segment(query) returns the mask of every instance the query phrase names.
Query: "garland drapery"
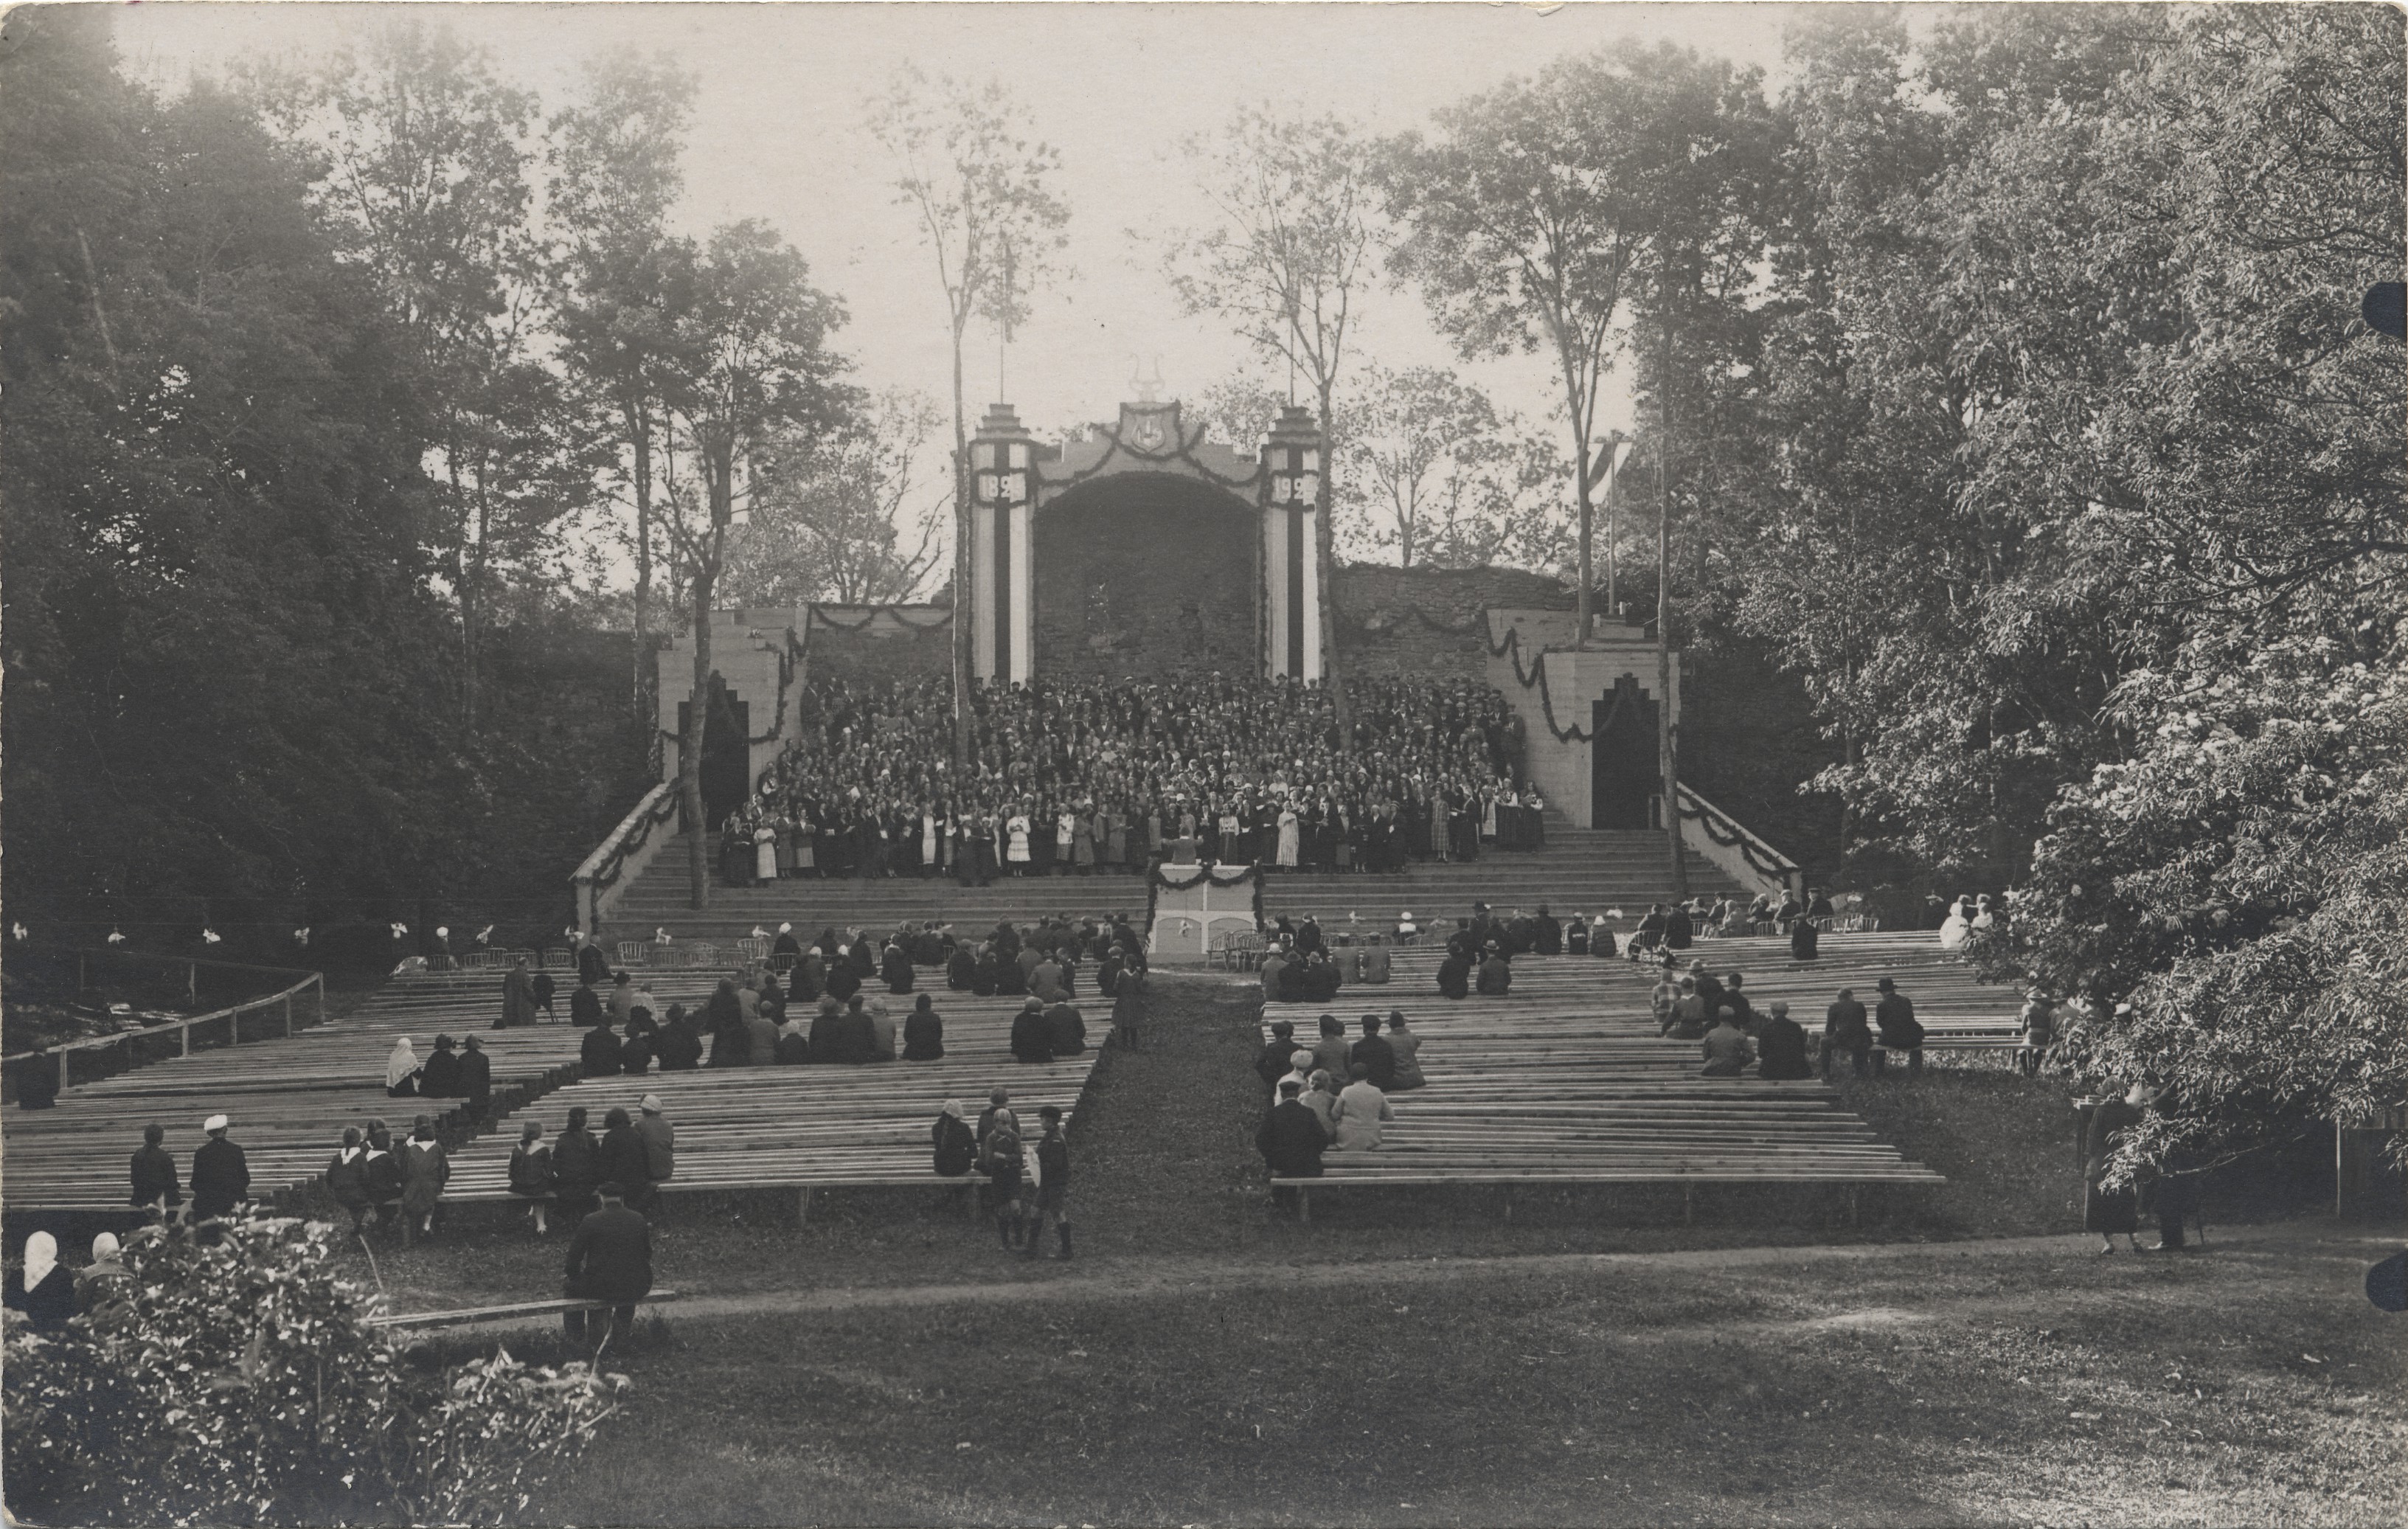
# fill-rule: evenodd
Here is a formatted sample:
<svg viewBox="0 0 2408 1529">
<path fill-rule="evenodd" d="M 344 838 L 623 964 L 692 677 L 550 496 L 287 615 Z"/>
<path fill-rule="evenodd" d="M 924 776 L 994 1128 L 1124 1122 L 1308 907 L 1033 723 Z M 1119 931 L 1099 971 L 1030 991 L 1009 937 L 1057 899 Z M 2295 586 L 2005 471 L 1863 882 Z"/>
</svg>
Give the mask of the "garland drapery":
<svg viewBox="0 0 2408 1529">
<path fill-rule="evenodd" d="M 1197 863 L 1193 875 L 1175 878 L 1168 873 L 1167 861 L 1151 865 L 1148 875 L 1148 898 L 1144 926 L 1145 937 L 1150 945 L 1157 915 L 1159 891 L 1187 889 L 1209 878 L 1218 886 L 1237 886 L 1251 879 L 1253 886 L 1250 914 L 1254 928 L 1261 927 L 1263 879 L 1252 865 L 1230 866 Z"/>
<path fill-rule="evenodd" d="M 1525 672 L 1520 660 L 1521 643 L 1518 629 L 1508 626 L 1503 642 L 1483 642 L 1491 657 L 1505 656 L 1516 680 L 1526 689 L 1538 688 L 1541 703 L 1542 719 L 1556 741 L 1586 744 L 1591 740 L 1592 733 L 1576 722 L 1568 728 L 1558 722 L 1555 713 L 1542 652 L 1538 655 L 1529 672 Z"/>
<path fill-rule="evenodd" d="M 1742 826 L 1683 788 L 1684 798 L 1679 808 L 1682 820 L 1698 822 L 1711 842 L 1724 849 L 1737 847 L 1748 865 L 1759 874 L 1784 879 L 1800 868 L 1774 851 L 1772 860 L 1768 861 L 1753 838 Z M 1731 831 L 1727 837 L 1717 829 L 1726 826 Z"/>
<path fill-rule="evenodd" d="M 679 793 L 671 792 L 665 795 L 652 809 L 638 820 L 632 828 L 619 835 L 603 862 L 595 870 L 590 881 L 597 894 L 614 885 L 626 858 L 649 839 L 653 829 L 678 813 L 681 806 Z"/>
<path fill-rule="evenodd" d="M 864 611 L 859 621 L 849 622 L 838 620 L 824 607 L 815 603 L 809 607 L 808 624 L 846 632 L 858 632 L 870 625 L 882 615 L 889 617 L 898 624 L 915 633 L 932 631 L 951 624 L 953 617 L 950 607 L 939 607 L 943 612 L 926 622 L 914 622 L 903 613 L 909 607 L 898 603 L 845 607 Z"/>
</svg>

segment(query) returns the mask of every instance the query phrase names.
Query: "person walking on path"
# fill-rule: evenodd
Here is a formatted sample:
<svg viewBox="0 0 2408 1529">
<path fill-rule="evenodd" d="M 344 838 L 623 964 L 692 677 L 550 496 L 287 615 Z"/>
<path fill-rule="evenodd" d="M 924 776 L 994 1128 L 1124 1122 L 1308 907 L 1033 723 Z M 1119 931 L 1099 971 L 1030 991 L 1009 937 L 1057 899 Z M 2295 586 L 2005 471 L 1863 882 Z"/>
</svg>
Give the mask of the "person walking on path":
<svg viewBox="0 0 2408 1529">
<path fill-rule="evenodd" d="M 1056 1232 L 1059 1258 L 1067 1260 L 1072 1256 L 1071 1229 L 1068 1202 L 1069 1161 L 1062 1125 L 1062 1110 L 1049 1103 L 1039 1108 L 1042 1133 L 1033 1153 L 1037 1161 L 1037 1187 L 1024 1250 L 1029 1256 L 1039 1256 L 1039 1245 L 1045 1226 L 1050 1221 Z"/>
<path fill-rule="evenodd" d="M 566 1252 L 564 1293 L 568 1298 L 611 1303 L 602 1328 L 602 1342 L 631 1334 L 636 1303 L 651 1293 L 652 1275 L 649 1227 L 643 1216 L 624 1206 L 623 1186 L 607 1181 L 596 1187 L 601 1207 L 581 1219 Z M 564 1329 L 570 1339 L 581 1342 L 594 1335 L 589 1317 L 604 1315 L 573 1309 L 564 1314 Z"/>
</svg>

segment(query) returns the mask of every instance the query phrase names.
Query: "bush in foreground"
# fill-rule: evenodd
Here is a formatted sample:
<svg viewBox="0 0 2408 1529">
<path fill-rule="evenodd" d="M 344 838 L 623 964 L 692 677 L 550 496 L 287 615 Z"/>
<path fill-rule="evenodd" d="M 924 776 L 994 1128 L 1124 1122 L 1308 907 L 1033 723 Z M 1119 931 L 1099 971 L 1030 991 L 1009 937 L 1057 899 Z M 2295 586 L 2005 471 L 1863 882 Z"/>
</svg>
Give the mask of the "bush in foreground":
<svg viewBox="0 0 2408 1529">
<path fill-rule="evenodd" d="M 557 1370 L 526 1366 L 504 1352 L 429 1374 L 408 1365 L 387 1336 L 366 1324 L 370 1294 L 333 1274 L 328 1224 L 283 1220 L 236 1223 L 211 1247 L 179 1235 L 143 1234 L 124 1252 L 131 1288 L 61 1336 L 36 1335 L 11 1318 L 5 1352 L 6 1473 L 13 1511 L 77 1522 L 351 1523 L 398 1522 L 494 1522 L 523 1508 L 536 1490 L 577 1456 L 629 1382 L 574 1363 Z"/>
</svg>

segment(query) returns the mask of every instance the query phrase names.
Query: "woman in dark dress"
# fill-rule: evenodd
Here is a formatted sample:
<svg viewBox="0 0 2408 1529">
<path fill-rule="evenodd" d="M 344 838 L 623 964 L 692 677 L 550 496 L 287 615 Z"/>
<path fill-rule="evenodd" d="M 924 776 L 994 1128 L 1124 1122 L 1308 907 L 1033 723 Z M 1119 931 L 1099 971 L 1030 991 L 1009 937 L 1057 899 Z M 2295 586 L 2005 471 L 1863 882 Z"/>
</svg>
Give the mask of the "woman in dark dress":
<svg viewBox="0 0 2408 1529">
<path fill-rule="evenodd" d="M 595 1189 L 601 1181 L 598 1176 L 599 1143 L 587 1126 L 587 1109 L 582 1105 L 569 1108 L 566 1122 L 552 1151 L 554 1199 L 565 1223 L 571 1224 L 595 1207 Z"/>
<path fill-rule="evenodd" d="M 2101 1236 L 2100 1254 L 2113 1254 L 2113 1235 L 2123 1234 L 2134 1252 L 2140 1250 L 2136 1236 L 2138 1222 L 2137 1190 L 2128 1182 L 2115 1190 L 2107 1188 L 2104 1181 L 2108 1159 L 2114 1150 L 2115 1136 L 2139 1124 L 2146 1094 L 2143 1085 L 2135 1083 L 2128 1095 L 2104 1101 L 2094 1109 L 2085 1138 L 2084 1230 Z"/>
</svg>

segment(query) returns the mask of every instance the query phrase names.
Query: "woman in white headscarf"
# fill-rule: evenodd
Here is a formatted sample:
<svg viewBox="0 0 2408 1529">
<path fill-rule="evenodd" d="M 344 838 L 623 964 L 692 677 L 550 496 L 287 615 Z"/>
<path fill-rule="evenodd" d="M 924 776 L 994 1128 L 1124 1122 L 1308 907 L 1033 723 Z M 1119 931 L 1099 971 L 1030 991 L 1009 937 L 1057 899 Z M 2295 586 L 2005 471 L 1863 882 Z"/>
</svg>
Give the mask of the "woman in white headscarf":
<svg viewBox="0 0 2408 1529">
<path fill-rule="evenodd" d="M 23 1266 L 18 1279 L 6 1283 L 6 1306 L 24 1313 L 29 1323 L 37 1331 L 53 1332 L 63 1330 L 68 1318 L 75 1313 L 75 1293 L 73 1277 L 58 1264 L 56 1239 L 50 1232 L 35 1232 L 25 1242 Z"/>
<path fill-rule="evenodd" d="M 1969 939 L 1970 926 L 1964 899 L 1960 898 L 1952 904 L 1939 933 L 1939 941 L 1943 950 L 1956 950 L 1961 948 Z"/>
<path fill-rule="evenodd" d="M 388 1095 L 392 1097 L 404 1097 L 415 1094 L 420 1065 L 409 1038 L 405 1036 L 398 1038 L 389 1054 L 385 1080 Z"/>
</svg>

